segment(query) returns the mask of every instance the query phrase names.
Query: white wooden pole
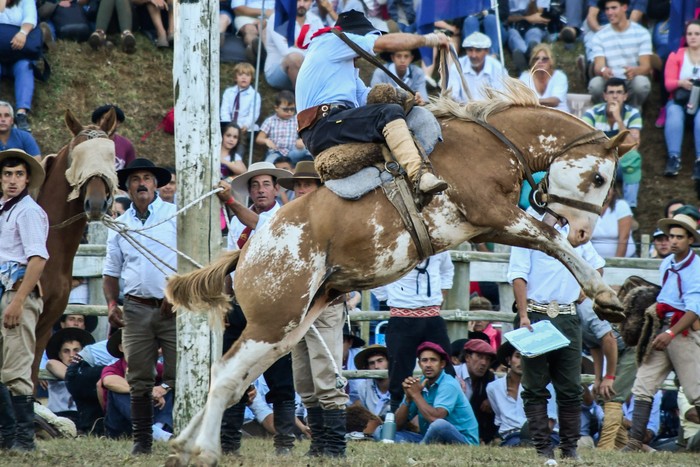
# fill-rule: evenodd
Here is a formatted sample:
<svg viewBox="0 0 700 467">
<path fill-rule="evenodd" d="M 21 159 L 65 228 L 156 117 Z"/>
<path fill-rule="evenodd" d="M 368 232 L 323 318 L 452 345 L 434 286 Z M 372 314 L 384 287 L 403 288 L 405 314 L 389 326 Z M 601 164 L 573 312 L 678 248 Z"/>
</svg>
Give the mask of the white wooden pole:
<svg viewBox="0 0 700 467">
<path fill-rule="evenodd" d="M 178 205 L 184 206 L 210 190 L 220 179 L 219 148 L 221 141 L 218 115 L 219 89 L 219 65 L 218 0 L 183 0 L 175 3 L 174 17 L 176 25 L 173 71 L 175 110 L 175 144 L 178 185 Z M 204 405 L 209 387 L 211 363 L 221 356 L 221 334 L 212 333 L 205 314 L 193 314 L 181 309 L 177 315 L 178 360 L 174 412 L 175 430 L 180 431 Z M 178 218 L 178 249 L 186 253 L 201 264 L 207 264 L 218 255 L 221 242 L 218 199 L 214 196 L 204 200 Z M 195 267 L 181 257 L 178 262 L 178 273 L 191 272 Z"/>
</svg>

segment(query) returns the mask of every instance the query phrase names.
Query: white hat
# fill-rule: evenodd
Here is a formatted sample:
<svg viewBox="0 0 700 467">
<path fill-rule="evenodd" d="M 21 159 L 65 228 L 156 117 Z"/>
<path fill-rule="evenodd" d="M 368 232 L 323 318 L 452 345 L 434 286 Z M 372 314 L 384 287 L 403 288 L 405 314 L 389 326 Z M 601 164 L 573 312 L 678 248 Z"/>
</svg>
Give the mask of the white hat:
<svg viewBox="0 0 700 467">
<path fill-rule="evenodd" d="M 251 164 L 247 171 L 234 178 L 231 182 L 231 188 L 238 196 L 239 202 L 243 202 L 248 194 L 248 181 L 252 178 L 259 175 L 269 175 L 275 178 L 288 177 L 292 175 L 289 171 L 276 168 L 273 163 L 264 161 Z"/>
<path fill-rule="evenodd" d="M 658 228 L 668 235 L 669 235 L 671 227 L 680 227 L 686 230 L 689 234 L 693 236 L 696 242 L 700 242 L 700 233 L 697 229 L 697 221 L 690 216 L 683 214 L 676 214 L 671 218 L 665 218 L 658 221 Z"/>
<path fill-rule="evenodd" d="M 465 48 L 490 49 L 492 42 L 490 38 L 486 35 L 482 33 L 478 32 L 474 32 L 465 38 L 462 45 Z"/>
</svg>

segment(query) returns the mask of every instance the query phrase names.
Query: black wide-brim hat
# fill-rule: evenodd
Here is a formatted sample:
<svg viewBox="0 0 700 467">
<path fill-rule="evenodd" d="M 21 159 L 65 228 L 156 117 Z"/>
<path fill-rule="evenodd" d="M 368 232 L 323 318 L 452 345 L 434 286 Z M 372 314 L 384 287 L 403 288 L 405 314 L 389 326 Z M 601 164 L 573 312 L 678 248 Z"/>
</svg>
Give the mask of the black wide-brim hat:
<svg viewBox="0 0 700 467">
<path fill-rule="evenodd" d="M 346 320 L 343 329 L 343 337 L 346 338 L 352 339 L 351 348 L 357 348 L 365 346 L 366 342 L 360 337 L 355 334 L 350 328 Z"/>
<path fill-rule="evenodd" d="M 124 358 L 124 353 L 118 349 L 122 341 L 122 330 L 121 328 L 114 331 L 109 338 L 107 344 L 107 349 L 110 355 L 111 355 L 115 358 Z"/>
<path fill-rule="evenodd" d="M 92 114 L 91 119 L 92 123 L 97 124 L 104 114 L 106 114 L 109 110 L 113 108 L 115 112 L 118 122 L 123 123 L 125 120 L 125 115 L 123 111 L 117 106 L 113 104 L 105 104 L 95 109 Z"/>
<path fill-rule="evenodd" d="M 98 317 L 93 315 L 82 315 L 84 318 L 85 326 L 85 330 L 91 334 L 96 328 L 98 323 Z M 65 320 L 67 315 L 63 314 L 60 320 L 56 322 L 53 329 L 57 331 L 61 329 L 61 323 L 65 322 Z M 70 313 L 75 315 L 79 315 L 79 313 Z"/>
<path fill-rule="evenodd" d="M 52 335 L 46 347 L 46 353 L 49 359 L 60 360 L 59 355 L 61 346 L 65 342 L 77 341 L 80 342 L 83 348 L 87 345 L 94 344 L 96 339 L 88 332 L 79 328 L 63 328 Z"/>
<path fill-rule="evenodd" d="M 339 27 L 342 32 L 360 35 L 365 35 L 369 33 L 375 33 L 382 34 L 383 32 L 378 30 L 365 16 L 363 13 L 356 10 L 350 10 L 339 14 L 335 26 Z"/>
<path fill-rule="evenodd" d="M 144 158 L 137 158 L 130 163 L 126 168 L 117 171 L 118 180 L 120 189 L 128 191 L 127 182 L 130 175 L 135 172 L 142 171 L 148 171 L 154 174 L 157 180 L 157 187 L 159 188 L 168 184 L 171 179 L 171 174 L 166 168 L 158 167 L 151 161 Z"/>
<path fill-rule="evenodd" d="M 387 62 L 392 62 L 391 56 L 395 53 L 397 52 L 395 51 L 391 52 L 383 52 L 379 53 L 379 55 L 383 61 Z M 406 50 L 412 54 L 412 63 L 416 61 L 421 60 L 422 57 L 421 57 L 419 49 L 413 49 L 409 50 Z"/>
</svg>

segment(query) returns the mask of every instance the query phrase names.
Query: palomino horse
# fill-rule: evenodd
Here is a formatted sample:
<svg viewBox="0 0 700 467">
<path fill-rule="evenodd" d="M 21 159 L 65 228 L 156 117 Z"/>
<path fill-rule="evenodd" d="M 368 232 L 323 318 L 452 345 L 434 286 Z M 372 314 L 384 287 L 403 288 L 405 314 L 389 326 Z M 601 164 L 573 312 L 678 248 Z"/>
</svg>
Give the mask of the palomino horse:
<svg viewBox="0 0 700 467">
<path fill-rule="evenodd" d="M 74 138 L 55 155 L 48 156 L 42 161 L 47 175 L 37 198 L 38 204 L 46 211 L 50 225 L 47 246 L 50 257 L 46 264 L 40 281 L 43 293 L 44 308 L 36 327 L 36 351 L 32 374 L 36 382 L 40 360 L 45 347 L 51 335 L 51 328 L 65 311 L 71 289 L 73 261 L 88 221 L 101 220 L 111 206 L 117 183 L 117 178 L 114 165 L 115 155 L 114 143 L 110 138 L 116 128 L 116 115 L 112 109 L 99 127 L 94 125 L 83 127 L 70 111 L 66 111 L 65 121 Z"/>
<path fill-rule="evenodd" d="M 495 242 L 541 250 L 558 259 L 575 275 L 587 295 L 595 299 L 596 310 L 613 314 L 621 308 L 613 291 L 603 282 L 599 274 L 579 257 L 572 247 L 588 241 L 615 176 L 618 154 L 630 149 L 620 145 L 621 137 L 611 141 L 582 121 L 566 113 L 540 106 L 533 93 L 513 82 L 506 93 L 492 92 L 488 102 L 474 102 L 465 107 L 441 98 L 431 106 L 442 127 L 444 143 L 438 145 L 430 157 L 435 171 L 451 185 L 443 196 L 437 196 L 421 211 L 436 253 L 468 240 Z M 416 247 L 397 212 L 379 189 L 354 202 L 340 199 L 324 187 L 286 206 L 239 251 L 229 252 L 205 269 L 171 279 L 166 293 L 172 303 L 192 309 L 215 306 L 225 308 L 228 303 L 222 293 L 226 274 L 235 269 L 234 289 L 236 297 L 246 314 L 248 325 L 239 339 L 211 369 L 211 384 L 206 405 L 171 444 L 173 451 L 166 465 L 216 465 L 220 453 L 219 432 L 224 408 L 240 399 L 246 386 L 299 341 L 329 302 L 342 293 L 376 287 L 393 281 L 410 271 L 420 260 Z M 522 211 L 516 204 L 525 172 L 524 163 L 533 171 L 548 170 L 549 209 L 570 223 L 569 238 Z M 522 151 L 523 164 L 512 151 Z M 481 124 L 487 121 L 494 131 Z"/>
</svg>

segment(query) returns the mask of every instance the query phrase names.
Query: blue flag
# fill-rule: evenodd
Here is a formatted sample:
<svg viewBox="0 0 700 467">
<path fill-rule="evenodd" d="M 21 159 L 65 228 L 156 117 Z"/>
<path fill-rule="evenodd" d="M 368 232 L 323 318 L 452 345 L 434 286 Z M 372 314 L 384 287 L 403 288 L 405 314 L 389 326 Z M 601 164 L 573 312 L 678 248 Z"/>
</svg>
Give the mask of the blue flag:
<svg viewBox="0 0 700 467">
<path fill-rule="evenodd" d="M 451 20 L 457 18 L 464 17 L 474 13 L 474 2 L 466 0 L 434 0 L 430 1 L 422 1 L 418 9 L 416 23 L 417 31 L 422 34 L 426 34 L 434 31 L 434 22 L 442 20 Z M 433 48 L 421 48 L 420 50 L 423 61 L 426 65 L 432 64 L 433 58 Z"/>
<path fill-rule="evenodd" d="M 297 0 L 275 0 L 275 19 L 274 30 L 281 33 L 287 38 L 288 46 L 293 46 L 295 42 L 296 14 Z M 283 25 L 287 25 L 285 29 Z M 286 33 L 282 33 L 283 29 Z"/>
<path fill-rule="evenodd" d="M 676 51 L 680 47 L 685 31 L 685 25 L 690 21 L 695 19 L 695 10 L 700 6 L 698 0 L 672 0 L 669 24 L 668 51 Z"/>
</svg>

